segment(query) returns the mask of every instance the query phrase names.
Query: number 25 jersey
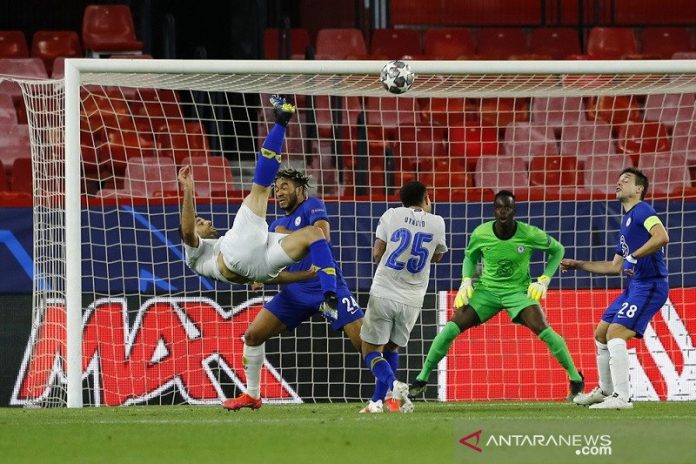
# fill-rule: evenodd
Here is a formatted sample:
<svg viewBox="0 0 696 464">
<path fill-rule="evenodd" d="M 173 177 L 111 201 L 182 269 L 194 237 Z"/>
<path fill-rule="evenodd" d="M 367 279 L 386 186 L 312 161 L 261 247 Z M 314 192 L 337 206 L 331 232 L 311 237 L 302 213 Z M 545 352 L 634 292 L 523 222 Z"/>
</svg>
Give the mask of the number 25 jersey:
<svg viewBox="0 0 696 464">
<path fill-rule="evenodd" d="M 389 208 L 381 217 L 376 232 L 376 238 L 386 242 L 386 249 L 378 265 L 370 291 L 371 295 L 388 299 L 413 306 L 421 307 L 428 285 L 433 254 L 442 254 L 448 250 L 445 238 L 445 225 L 442 217 L 419 209 L 405 207 Z"/>
</svg>

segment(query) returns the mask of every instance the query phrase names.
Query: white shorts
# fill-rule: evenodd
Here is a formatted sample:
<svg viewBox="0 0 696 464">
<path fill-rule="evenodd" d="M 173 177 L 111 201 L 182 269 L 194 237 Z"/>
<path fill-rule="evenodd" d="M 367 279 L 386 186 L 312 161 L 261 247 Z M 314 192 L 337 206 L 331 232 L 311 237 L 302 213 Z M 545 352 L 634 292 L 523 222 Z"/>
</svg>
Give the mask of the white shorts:
<svg viewBox="0 0 696 464">
<path fill-rule="evenodd" d="M 392 300 L 371 295 L 368 302 L 360 334 L 361 340 L 374 345 L 385 345 L 390 341 L 401 347 L 406 346 L 409 340 L 410 334 L 421 312 L 421 307 L 412 306 Z"/>
<path fill-rule="evenodd" d="M 274 278 L 287 266 L 295 262 L 287 254 L 281 246 L 280 241 L 288 235 L 268 232 L 268 225 L 264 219 L 254 214 L 248 206 L 242 204 L 233 222 L 232 228 L 226 233 L 221 242 L 220 249 L 225 265 L 233 272 L 254 281 L 263 282 Z"/>
</svg>

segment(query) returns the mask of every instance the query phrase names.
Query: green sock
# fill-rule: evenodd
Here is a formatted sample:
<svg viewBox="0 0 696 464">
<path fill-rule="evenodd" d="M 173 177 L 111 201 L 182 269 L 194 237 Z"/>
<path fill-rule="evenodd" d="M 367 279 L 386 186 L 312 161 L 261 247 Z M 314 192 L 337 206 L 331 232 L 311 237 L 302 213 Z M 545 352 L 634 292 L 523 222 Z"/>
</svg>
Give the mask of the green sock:
<svg viewBox="0 0 696 464">
<path fill-rule="evenodd" d="M 566 371 L 571 381 L 579 381 L 582 379 L 574 364 L 573 360 L 570 354 L 567 346 L 563 338 L 550 327 L 546 327 L 537 337 L 546 343 L 552 355 L 556 358 Z"/>
<path fill-rule="evenodd" d="M 427 382 L 431 372 L 437 366 L 441 359 L 445 357 L 453 341 L 461 332 L 457 324 L 451 321 L 445 325 L 445 326 L 441 332 L 436 336 L 429 350 L 422 369 L 417 378 L 418 380 Z"/>
</svg>

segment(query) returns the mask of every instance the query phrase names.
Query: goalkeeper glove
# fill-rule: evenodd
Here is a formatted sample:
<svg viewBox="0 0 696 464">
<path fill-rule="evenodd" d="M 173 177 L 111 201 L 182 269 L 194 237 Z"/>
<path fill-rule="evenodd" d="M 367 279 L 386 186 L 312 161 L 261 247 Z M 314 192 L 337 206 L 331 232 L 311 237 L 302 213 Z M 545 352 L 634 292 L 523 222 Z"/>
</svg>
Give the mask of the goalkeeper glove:
<svg viewBox="0 0 696 464">
<path fill-rule="evenodd" d="M 285 98 L 279 95 L 273 95 L 270 97 L 270 101 L 273 106 L 274 111 L 276 119 L 276 123 L 281 125 L 287 127 L 289 122 L 295 113 L 296 109 L 295 105 L 287 102 Z"/>
<path fill-rule="evenodd" d="M 455 309 L 463 307 L 469 303 L 474 291 L 471 278 L 464 278 L 457 293 L 454 301 L 454 305 Z"/>
<path fill-rule="evenodd" d="M 537 280 L 537 282 L 531 283 L 528 288 L 527 296 L 532 299 L 538 302 L 541 298 L 545 297 L 547 289 L 551 279 L 545 275 L 541 275 Z"/>
</svg>

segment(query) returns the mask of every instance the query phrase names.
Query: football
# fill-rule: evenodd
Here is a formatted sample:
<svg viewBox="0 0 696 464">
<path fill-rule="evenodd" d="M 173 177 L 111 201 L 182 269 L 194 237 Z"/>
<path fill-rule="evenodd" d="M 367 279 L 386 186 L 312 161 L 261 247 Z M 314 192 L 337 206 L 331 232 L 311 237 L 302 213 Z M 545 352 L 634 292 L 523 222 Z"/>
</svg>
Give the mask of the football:
<svg viewBox="0 0 696 464">
<path fill-rule="evenodd" d="M 408 64 L 406 62 L 395 60 L 387 63 L 383 68 L 380 75 L 380 81 L 385 89 L 390 92 L 396 94 L 401 94 L 407 92 L 411 87 L 415 79 L 415 75 Z"/>
</svg>

